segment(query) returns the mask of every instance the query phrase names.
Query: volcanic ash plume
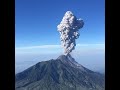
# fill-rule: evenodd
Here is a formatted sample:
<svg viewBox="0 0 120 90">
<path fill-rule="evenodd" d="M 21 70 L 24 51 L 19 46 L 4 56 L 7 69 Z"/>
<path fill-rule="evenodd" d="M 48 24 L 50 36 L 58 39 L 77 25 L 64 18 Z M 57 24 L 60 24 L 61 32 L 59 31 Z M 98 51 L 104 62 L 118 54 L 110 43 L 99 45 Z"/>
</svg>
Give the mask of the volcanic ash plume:
<svg viewBox="0 0 120 90">
<path fill-rule="evenodd" d="M 82 19 L 77 19 L 76 16 L 75 17 L 71 11 L 67 11 L 64 16 L 61 22 L 57 27 L 59 32 L 61 36 L 60 37 L 62 46 L 64 49 L 64 54 L 67 55 L 71 52 L 73 51 L 71 50 L 74 50 L 76 45 L 75 40 L 76 39 L 78 38 L 80 34 L 79 34 L 78 30 L 83 27 L 84 23 Z"/>
</svg>

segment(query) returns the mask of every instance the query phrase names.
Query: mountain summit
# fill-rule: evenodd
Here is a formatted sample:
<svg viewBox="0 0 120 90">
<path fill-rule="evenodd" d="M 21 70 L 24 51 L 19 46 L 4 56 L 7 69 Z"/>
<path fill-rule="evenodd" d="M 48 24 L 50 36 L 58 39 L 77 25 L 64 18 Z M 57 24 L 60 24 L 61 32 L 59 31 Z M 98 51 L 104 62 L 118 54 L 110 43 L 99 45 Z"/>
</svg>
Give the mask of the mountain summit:
<svg viewBox="0 0 120 90">
<path fill-rule="evenodd" d="M 69 55 L 62 55 L 60 56 L 56 59 L 55 60 L 53 59 L 47 61 L 43 61 L 36 64 L 20 73 L 16 74 L 15 79 L 15 90 L 105 90 L 105 85 L 104 80 L 105 82 L 104 75 L 100 74 L 101 73 L 94 72 L 84 67 L 75 61 L 75 59 L 71 57 L 70 53 Z"/>
</svg>

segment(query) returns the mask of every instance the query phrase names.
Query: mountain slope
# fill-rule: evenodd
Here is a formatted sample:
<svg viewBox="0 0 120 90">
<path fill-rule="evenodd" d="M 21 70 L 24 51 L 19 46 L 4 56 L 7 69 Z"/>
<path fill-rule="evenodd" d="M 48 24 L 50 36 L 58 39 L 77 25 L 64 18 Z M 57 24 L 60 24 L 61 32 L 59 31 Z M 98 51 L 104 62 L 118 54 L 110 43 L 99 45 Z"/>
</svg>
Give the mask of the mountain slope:
<svg viewBox="0 0 120 90">
<path fill-rule="evenodd" d="M 104 90 L 104 75 L 103 75 L 99 73 L 94 72 L 84 67 L 76 62 L 70 55 L 66 56 L 65 55 L 60 55 L 56 60 L 50 59 L 52 60 L 40 62 L 33 66 L 20 73 L 16 74 L 15 81 L 16 79 L 15 88 L 17 90 Z"/>
</svg>

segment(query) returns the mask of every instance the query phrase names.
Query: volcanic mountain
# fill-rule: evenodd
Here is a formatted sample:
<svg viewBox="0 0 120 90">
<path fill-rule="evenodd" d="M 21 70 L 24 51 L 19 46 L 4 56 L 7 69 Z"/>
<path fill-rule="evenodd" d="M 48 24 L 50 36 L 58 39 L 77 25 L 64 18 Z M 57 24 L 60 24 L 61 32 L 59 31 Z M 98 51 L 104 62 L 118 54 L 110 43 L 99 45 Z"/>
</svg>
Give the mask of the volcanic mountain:
<svg viewBox="0 0 120 90">
<path fill-rule="evenodd" d="M 52 59 L 47 61 L 43 61 L 36 64 L 27 69 L 22 72 L 19 73 L 15 75 L 15 90 L 105 90 L 105 80 L 104 75 L 90 70 L 81 65 L 75 61 L 75 59 L 70 56 L 72 55 L 62 55 L 55 59 L 56 60 Z"/>
</svg>

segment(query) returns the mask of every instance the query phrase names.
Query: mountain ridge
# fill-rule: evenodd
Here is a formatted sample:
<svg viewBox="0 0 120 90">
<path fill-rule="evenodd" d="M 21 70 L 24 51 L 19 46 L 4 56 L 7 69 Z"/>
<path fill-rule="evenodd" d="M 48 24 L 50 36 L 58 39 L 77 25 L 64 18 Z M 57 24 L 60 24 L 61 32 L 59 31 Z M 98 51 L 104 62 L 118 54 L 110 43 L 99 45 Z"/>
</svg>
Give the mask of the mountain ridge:
<svg viewBox="0 0 120 90">
<path fill-rule="evenodd" d="M 48 61 L 43 61 L 36 64 L 27 69 L 20 73 L 16 74 L 15 79 L 15 89 L 18 90 L 104 90 L 105 86 L 104 85 L 104 75 L 100 74 L 101 73 L 94 72 L 84 67 L 80 64 L 76 62 L 74 58 L 73 59 L 70 54 L 69 56 L 62 55 L 56 59 L 52 59 Z"/>
</svg>

